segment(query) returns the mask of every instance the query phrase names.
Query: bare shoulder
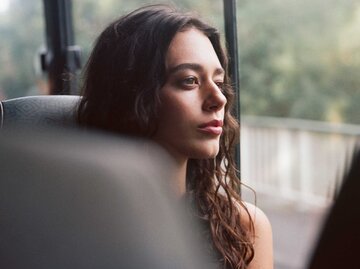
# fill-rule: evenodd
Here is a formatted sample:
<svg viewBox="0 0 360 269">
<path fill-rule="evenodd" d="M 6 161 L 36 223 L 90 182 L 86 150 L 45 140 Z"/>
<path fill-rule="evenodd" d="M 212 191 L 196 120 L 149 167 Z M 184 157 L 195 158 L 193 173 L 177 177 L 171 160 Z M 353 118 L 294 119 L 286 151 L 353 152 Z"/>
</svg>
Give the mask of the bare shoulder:
<svg viewBox="0 0 360 269">
<path fill-rule="evenodd" d="M 245 209 L 239 205 L 240 214 L 244 217 L 248 215 L 246 211 L 246 208 L 254 224 L 255 233 L 254 238 L 254 258 L 250 264 L 248 268 L 251 269 L 273 269 L 273 251 L 272 230 L 270 222 L 268 218 L 264 212 L 259 208 L 252 204 L 244 202 Z M 244 221 L 248 222 L 250 221 L 248 217 Z"/>
<path fill-rule="evenodd" d="M 245 202 L 244 203 L 249 213 L 251 218 L 254 223 L 255 229 L 269 229 L 271 232 L 271 225 L 269 220 L 265 213 L 259 208 L 251 203 Z M 245 211 L 245 209 L 241 207 L 241 211 Z"/>
</svg>

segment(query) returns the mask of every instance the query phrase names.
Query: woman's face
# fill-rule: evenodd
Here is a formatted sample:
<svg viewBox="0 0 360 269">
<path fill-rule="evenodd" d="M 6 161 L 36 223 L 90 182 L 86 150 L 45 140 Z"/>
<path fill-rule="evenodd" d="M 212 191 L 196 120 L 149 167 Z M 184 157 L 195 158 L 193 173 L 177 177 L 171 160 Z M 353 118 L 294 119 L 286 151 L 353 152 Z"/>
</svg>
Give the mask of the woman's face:
<svg viewBox="0 0 360 269">
<path fill-rule="evenodd" d="M 171 42 L 166 57 L 166 62 L 167 78 L 160 95 L 162 101 L 159 116 L 159 127 L 154 139 L 163 146 L 176 158 L 180 160 L 185 160 L 189 158 L 198 159 L 212 158 L 216 156 L 219 150 L 219 140 L 222 133 L 222 129 L 226 99 L 222 91 L 222 85 L 224 81 L 224 71 L 209 39 L 201 32 L 193 27 L 184 31 L 177 33 Z"/>
</svg>

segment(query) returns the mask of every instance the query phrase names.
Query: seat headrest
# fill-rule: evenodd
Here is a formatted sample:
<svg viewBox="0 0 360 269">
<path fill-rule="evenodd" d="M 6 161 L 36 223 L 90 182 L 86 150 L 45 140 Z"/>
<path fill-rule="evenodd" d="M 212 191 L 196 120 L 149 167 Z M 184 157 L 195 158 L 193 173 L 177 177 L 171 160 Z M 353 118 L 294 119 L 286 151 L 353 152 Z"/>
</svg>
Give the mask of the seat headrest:
<svg viewBox="0 0 360 269">
<path fill-rule="evenodd" d="M 60 95 L 55 95 L 51 96 L 30 96 L 11 99 L 0 102 L 0 128 L 5 128 L 11 125 L 22 125 L 20 126 L 29 125 L 33 126 L 44 125 L 50 125 L 71 126 L 75 125 L 75 114 L 77 106 L 80 100 L 80 96 Z"/>
</svg>

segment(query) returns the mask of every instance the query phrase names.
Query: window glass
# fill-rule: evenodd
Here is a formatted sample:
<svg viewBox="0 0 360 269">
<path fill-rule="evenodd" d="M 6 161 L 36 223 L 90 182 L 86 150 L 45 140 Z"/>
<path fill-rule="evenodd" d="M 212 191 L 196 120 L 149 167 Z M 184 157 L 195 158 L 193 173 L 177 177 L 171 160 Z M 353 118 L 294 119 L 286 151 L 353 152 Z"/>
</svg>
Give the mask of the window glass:
<svg viewBox="0 0 360 269">
<path fill-rule="evenodd" d="M 238 1 L 238 12 L 239 36 L 241 51 L 241 73 L 243 90 L 242 94 L 243 112 L 248 115 L 256 115 L 299 118 L 314 120 L 360 124 L 360 95 L 359 91 L 360 79 L 358 75 L 360 68 L 360 37 L 360 8 L 358 1 L 350 0 L 339 1 L 319 0 L 310 0 L 300 1 L 288 0 L 282 1 L 270 0 L 265 3 L 261 1 Z"/>
<path fill-rule="evenodd" d="M 360 75 L 360 6 L 357 0 L 348 0 L 339 1 L 331 0 L 284 0 L 252 1 L 238 0 L 237 5 L 238 19 L 238 33 L 240 57 L 241 105 L 241 173 L 243 182 L 255 189 L 257 196 L 257 204 L 267 213 L 273 226 L 276 268 L 303 268 L 311 250 L 324 213 L 333 200 L 345 172 L 346 161 L 350 159 L 356 138 L 360 133 Z M 249 200 L 254 199 L 250 191 Z M 243 188 L 245 196 L 248 190 Z"/>
<path fill-rule="evenodd" d="M 0 57 L 0 63 L 2 70 L 0 77 L 0 99 L 13 98 L 27 95 L 48 94 L 47 79 L 46 73 L 41 70 L 40 63 L 40 53 L 44 51 L 45 45 L 45 22 L 43 6 L 43 1 L 39 0 L 34 1 L 18 0 L 0 0 L 0 46 L 1 50 Z M 73 9 L 73 18 L 75 33 L 75 44 L 80 45 L 82 52 L 82 62 L 85 63 L 92 47 L 93 42 L 102 29 L 114 19 L 127 12 L 143 5 L 148 4 L 159 3 L 174 4 L 174 1 L 156 1 L 136 0 L 132 1 L 118 0 L 106 0 L 102 1 L 88 0 L 80 0 L 78 1 L 72 1 Z M 175 5 L 186 10 L 196 12 L 210 23 L 222 29 L 223 23 L 222 1 L 203 0 L 201 1 L 181 0 L 183 1 L 176 1 Z"/>
<path fill-rule="evenodd" d="M 112 21 L 124 14 L 144 5 L 149 4 L 160 3 L 174 5 L 174 1 L 160 1 L 138 0 L 131 1 L 121 0 L 108 0 L 99 2 L 94 0 L 83 0 L 81 1 L 73 1 L 74 9 L 74 14 L 75 34 L 78 44 L 83 48 L 83 59 L 86 61 L 95 39 L 106 26 Z M 176 6 L 185 10 L 197 13 L 206 21 L 220 29 L 222 32 L 223 26 L 223 5 L 222 1 L 204 0 L 198 1 L 184 0 L 180 0 L 175 3 Z"/>
<path fill-rule="evenodd" d="M 0 64 L 1 68 L 0 77 L 0 99 L 11 98 L 32 94 L 38 94 L 45 90 L 43 82 L 43 75 L 40 69 L 39 58 L 39 51 L 44 41 L 44 21 L 43 16 L 42 1 L 6 0 L 0 0 Z"/>
</svg>

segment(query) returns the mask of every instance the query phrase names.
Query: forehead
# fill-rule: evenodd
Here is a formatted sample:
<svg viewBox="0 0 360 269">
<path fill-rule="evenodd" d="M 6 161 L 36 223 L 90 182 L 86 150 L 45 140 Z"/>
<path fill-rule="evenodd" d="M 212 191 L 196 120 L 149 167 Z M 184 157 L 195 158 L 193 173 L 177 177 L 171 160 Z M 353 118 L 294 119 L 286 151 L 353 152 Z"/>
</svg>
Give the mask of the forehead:
<svg viewBox="0 0 360 269">
<path fill-rule="evenodd" d="M 166 64 L 167 68 L 170 68 L 180 64 L 187 63 L 194 63 L 199 64 L 203 66 L 217 68 L 221 68 L 221 64 L 211 43 L 209 39 L 205 34 L 195 28 L 191 28 L 184 31 L 178 32 L 174 37 L 170 44 L 168 51 L 166 55 Z"/>
</svg>

